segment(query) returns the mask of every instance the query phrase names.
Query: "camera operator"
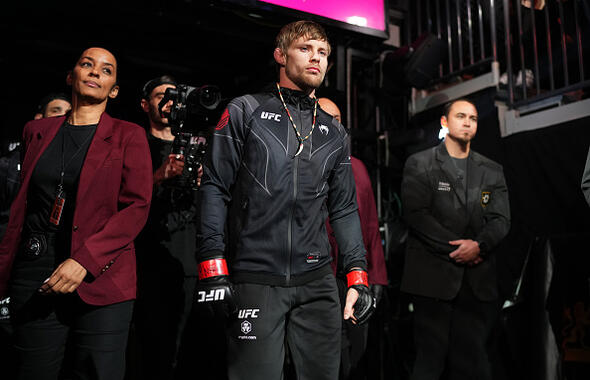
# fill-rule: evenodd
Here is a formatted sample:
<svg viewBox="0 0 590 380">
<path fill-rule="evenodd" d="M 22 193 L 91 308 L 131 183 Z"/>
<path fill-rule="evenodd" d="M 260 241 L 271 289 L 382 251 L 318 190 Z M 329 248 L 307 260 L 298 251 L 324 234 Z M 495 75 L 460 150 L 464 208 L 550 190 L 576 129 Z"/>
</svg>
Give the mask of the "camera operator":
<svg viewBox="0 0 590 380">
<path fill-rule="evenodd" d="M 149 217 L 145 227 L 136 240 L 138 271 L 138 295 L 135 312 L 135 324 L 138 338 L 139 378 L 149 378 L 168 379 L 172 378 L 184 329 L 191 310 L 192 301 L 197 275 L 197 265 L 195 257 L 195 244 L 196 228 L 195 224 L 197 191 L 187 188 L 179 188 L 171 182 L 182 173 L 184 166 L 184 156 L 177 154 L 171 154 L 174 138 L 167 118 L 163 117 L 158 108 L 160 102 L 168 88 L 176 88 L 176 82 L 172 77 L 165 75 L 148 81 L 143 87 L 141 105 L 149 120 L 148 140 L 153 164 L 154 178 L 153 196 Z M 162 108 L 163 113 L 169 111 L 171 101 Z"/>
</svg>

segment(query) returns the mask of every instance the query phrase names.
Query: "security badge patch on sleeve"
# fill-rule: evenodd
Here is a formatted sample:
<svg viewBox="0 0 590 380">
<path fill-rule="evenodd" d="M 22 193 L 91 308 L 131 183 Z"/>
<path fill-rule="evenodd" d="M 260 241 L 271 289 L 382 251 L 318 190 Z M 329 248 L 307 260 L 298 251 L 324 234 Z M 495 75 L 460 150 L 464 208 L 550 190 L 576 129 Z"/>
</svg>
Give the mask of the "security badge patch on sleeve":
<svg viewBox="0 0 590 380">
<path fill-rule="evenodd" d="M 491 199 L 491 192 L 486 191 L 482 191 L 481 198 L 481 206 L 485 208 L 489 203 Z"/>
</svg>

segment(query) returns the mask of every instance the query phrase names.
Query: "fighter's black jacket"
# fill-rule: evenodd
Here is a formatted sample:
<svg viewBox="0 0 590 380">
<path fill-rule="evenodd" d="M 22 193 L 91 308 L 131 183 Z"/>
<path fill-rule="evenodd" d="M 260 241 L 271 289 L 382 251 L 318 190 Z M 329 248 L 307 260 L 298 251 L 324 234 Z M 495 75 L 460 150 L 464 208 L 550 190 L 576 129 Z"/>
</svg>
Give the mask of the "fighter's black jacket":
<svg viewBox="0 0 590 380">
<path fill-rule="evenodd" d="M 276 91 L 244 96 L 232 100 L 223 114 L 210 141 L 200 193 L 200 220 L 198 226 L 197 240 L 199 261 L 222 256 L 227 252 L 233 281 L 285 286 L 298 286 L 330 273 L 330 248 L 324 222 L 328 216 L 335 231 L 345 269 L 356 267 L 366 268 L 365 253 L 357 210 L 354 179 L 352 175 L 347 134 L 342 125 L 318 107 L 315 127 L 310 137 L 304 140 L 302 153 L 296 155 L 299 145 L 293 126 Z M 315 100 L 300 92 L 282 89 L 283 95 L 297 129 L 303 138 L 311 132 Z"/>
</svg>

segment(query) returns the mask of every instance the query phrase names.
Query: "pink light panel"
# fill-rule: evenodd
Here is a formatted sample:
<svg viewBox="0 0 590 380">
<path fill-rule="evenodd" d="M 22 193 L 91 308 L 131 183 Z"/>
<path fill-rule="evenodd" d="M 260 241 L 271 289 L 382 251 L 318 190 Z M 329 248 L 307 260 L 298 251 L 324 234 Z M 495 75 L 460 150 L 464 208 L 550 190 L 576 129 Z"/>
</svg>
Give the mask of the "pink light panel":
<svg viewBox="0 0 590 380">
<path fill-rule="evenodd" d="M 260 1 L 305 12 L 340 21 L 347 23 L 384 31 L 385 29 L 384 4 L 384 0 L 258 0 Z"/>
</svg>

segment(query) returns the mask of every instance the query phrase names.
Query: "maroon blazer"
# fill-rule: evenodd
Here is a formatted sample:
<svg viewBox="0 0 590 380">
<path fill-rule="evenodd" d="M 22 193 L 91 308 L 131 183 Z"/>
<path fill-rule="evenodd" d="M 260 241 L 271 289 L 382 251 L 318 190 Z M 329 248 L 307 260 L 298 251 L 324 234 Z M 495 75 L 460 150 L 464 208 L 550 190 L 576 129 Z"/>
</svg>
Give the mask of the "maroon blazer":
<svg viewBox="0 0 590 380">
<path fill-rule="evenodd" d="M 370 284 L 387 285 L 387 273 L 381 237 L 379 230 L 379 224 L 375 201 L 369 175 L 365 166 L 358 158 L 351 157 L 352 170 L 356 187 L 356 195 L 363 239 L 366 250 L 367 270 Z M 338 256 L 338 249 L 335 237 L 328 220 L 326 223 L 331 248 L 332 266 L 336 272 Z"/>
<path fill-rule="evenodd" d="M 82 300 L 91 305 L 106 305 L 136 298 L 136 265 L 133 241 L 147 220 L 153 185 L 151 157 L 144 129 L 135 124 L 112 118 L 104 112 L 89 147 L 80 175 L 72 227 L 71 257 L 83 266 L 94 277 L 81 283 L 77 291 Z M 27 192 L 32 173 L 40 157 L 65 121 L 65 116 L 31 121 L 25 125 L 23 136 L 24 152 L 21 175 L 22 185 L 11 207 L 9 223 L 0 247 L 0 299 L 5 296 L 13 262 L 20 242 L 26 211 Z"/>
</svg>

